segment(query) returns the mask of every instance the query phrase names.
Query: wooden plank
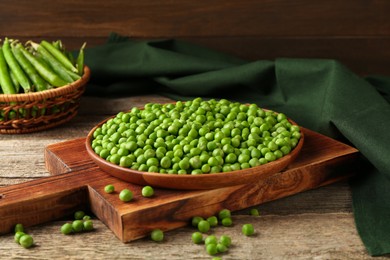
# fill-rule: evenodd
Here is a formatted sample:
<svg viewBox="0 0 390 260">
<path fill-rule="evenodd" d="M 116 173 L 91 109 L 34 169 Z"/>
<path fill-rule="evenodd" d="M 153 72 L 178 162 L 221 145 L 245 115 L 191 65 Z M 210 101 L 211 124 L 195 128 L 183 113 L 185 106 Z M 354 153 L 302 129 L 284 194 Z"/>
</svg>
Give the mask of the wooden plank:
<svg viewBox="0 0 390 260">
<path fill-rule="evenodd" d="M 187 225 L 190 218 L 195 215 L 207 217 L 214 214 L 223 208 L 228 208 L 233 211 L 291 195 L 306 190 L 311 189 L 347 178 L 353 174 L 358 154 L 356 149 L 304 128 L 305 144 L 300 156 L 284 171 L 271 177 L 267 181 L 211 190 L 191 191 L 182 191 L 163 189 L 157 189 L 154 198 L 145 198 L 141 196 L 141 186 L 124 182 L 115 178 L 100 170 L 96 165 L 92 165 L 85 150 L 84 139 L 71 140 L 47 146 L 45 156 L 47 167 L 54 176 L 0 188 L 0 233 L 10 232 L 16 223 L 23 223 L 26 227 L 53 220 L 73 212 L 78 208 L 89 206 L 93 213 L 111 229 L 121 241 L 126 242 L 145 236 L 153 229 L 158 227 L 164 230 L 170 230 Z M 113 184 L 118 191 L 126 187 L 134 191 L 134 200 L 128 203 L 121 202 L 116 194 L 106 194 L 103 187 L 109 183 Z"/>
<path fill-rule="evenodd" d="M 242 1 L 223 0 L 203 1 L 160 1 L 156 0 L 134 1 L 115 0 L 108 2 L 102 0 L 92 1 L 45 1 L 41 0 L 31 1 L 23 0 L 19 1 L 5 0 L 0 2 L 0 37 L 16 38 L 21 40 L 62 39 L 68 49 L 78 49 L 83 42 L 87 42 L 89 47 L 105 43 L 109 34 L 115 32 L 138 39 L 163 38 L 180 38 L 251 60 L 260 59 L 273 59 L 281 57 L 308 58 L 326 58 L 340 60 L 355 72 L 363 75 L 370 74 L 378 74 L 389 75 L 390 59 L 390 51 L 387 47 L 390 43 L 390 17 L 387 13 L 390 9 L 390 2 L 385 0 L 375 1 L 338 1 L 334 0 L 321 2 L 308 0 L 292 1 L 275 0 L 265 1 L 246 0 Z"/>
<path fill-rule="evenodd" d="M 185 1 L 175 0 L 162 2 L 158 0 L 133 1 L 113 0 L 109 2 L 103 1 L 51 1 L 37 0 L 33 2 L 25 0 L 16 1 L 4 0 L 0 2 L 0 32 L 11 37 L 16 35 L 45 36 L 103 36 L 113 31 L 135 37 L 181 37 L 196 36 L 200 37 L 217 36 L 251 36 L 256 35 L 266 37 L 295 36 L 325 36 L 329 37 L 346 36 L 389 36 L 390 20 L 388 14 L 390 3 L 384 0 L 376 1 L 333 0 L 325 1 L 312 1 L 308 0 L 290 1 L 275 0 L 267 1 L 245 0 L 241 1 L 225 0 L 201 1 Z"/>
</svg>

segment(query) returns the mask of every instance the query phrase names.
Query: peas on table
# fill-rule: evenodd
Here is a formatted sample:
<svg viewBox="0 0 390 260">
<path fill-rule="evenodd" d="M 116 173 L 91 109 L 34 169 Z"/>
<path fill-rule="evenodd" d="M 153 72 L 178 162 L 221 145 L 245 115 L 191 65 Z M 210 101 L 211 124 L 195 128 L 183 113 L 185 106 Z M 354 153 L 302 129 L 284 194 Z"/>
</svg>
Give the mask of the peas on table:
<svg viewBox="0 0 390 260">
<path fill-rule="evenodd" d="M 255 216 L 259 216 L 260 214 L 258 210 L 259 209 L 253 208 L 251 209 L 250 210 L 250 215 Z"/>
<path fill-rule="evenodd" d="M 203 233 L 207 233 L 210 229 L 210 223 L 206 220 L 200 220 L 197 226 L 199 231 Z"/>
<path fill-rule="evenodd" d="M 83 223 L 83 230 L 88 231 L 90 231 L 94 229 L 93 222 L 90 220 L 85 220 Z"/>
<path fill-rule="evenodd" d="M 30 248 L 34 243 L 34 241 L 31 235 L 25 234 L 21 236 L 19 240 L 19 244 L 23 247 L 26 248 Z"/>
<path fill-rule="evenodd" d="M 131 192 L 129 189 L 124 189 L 120 192 L 119 196 L 120 200 L 124 202 L 128 202 L 132 200 L 133 196 L 132 190 Z"/>
<path fill-rule="evenodd" d="M 210 227 L 214 227 L 218 225 L 218 218 L 216 216 L 212 216 L 208 218 L 207 219 L 208 223 L 209 221 Z"/>
<path fill-rule="evenodd" d="M 27 234 L 22 231 L 17 231 L 16 233 L 15 231 L 14 239 L 16 243 L 19 243 L 20 238 L 24 235 L 25 235 Z"/>
<path fill-rule="evenodd" d="M 226 247 L 230 247 L 231 243 L 231 238 L 229 236 L 225 235 L 221 235 L 219 240 L 219 244 L 220 243 L 226 246 Z"/>
<path fill-rule="evenodd" d="M 197 227 L 198 227 L 199 222 L 202 220 L 204 220 L 203 218 L 199 216 L 196 216 L 192 218 L 191 221 L 192 226 Z"/>
<path fill-rule="evenodd" d="M 83 230 L 84 226 L 84 224 L 82 220 L 76 220 L 72 222 L 72 230 L 76 233 L 81 232 Z"/>
<path fill-rule="evenodd" d="M 150 186 L 144 186 L 142 189 L 141 194 L 142 192 L 142 196 L 147 197 L 152 197 L 154 194 L 154 189 Z"/>
<path fill-rule="evenodd" d="M 73 231 L 73 227 L 71 223 L 66 223 L 62 225 L 60 230 L 62 234 L 67 235 L 71 234 Z"/>
<path fill-rule="evenodd" d="M 242 233 L 247 236 L 250 236 L 254 234 L 254 228 L 252 224 L 244 224 L 242 227 Z"/>
<path fill-rule="evenodd" d="M 197 244 L 201 244 L 203 241 L 203 234 L 200 232 L 195 232 L 193 233 L 191 238 L 192 238 L 193 243 Z"/>
<path fill-rule="evenodd" d="M 24 232 L 24 228 L 22 224 L 19 223 L 15 225 L 14 230 L 15 234 L 17 232 Z"/>
<path fill-rule="evenodd" d="M 74 214 L 74 218 L 75 220 L 79 220 L 83 219 L 84 215 L 85 217 L 85 212 L 83 211 L 76 211 Z"/>
<path fill-rule="evenodd" d="M 164 234 L 162 230 L 160 229 L 154 229 L 151 233 L 151 235 L 150 236 L 153 241 L 160 242 L 164 239 Z"/>
<path fill-rule="evenodd" d="M 229 172 L 254 167 L 274 161 L 290 153 L 298 143 L 301 135 L 299 126 L 291 124 L 284 114 L 271 111 L 266 111 L 254 104 L 246 105 L 224 99 L 218 100 L 213 99 L 205 101 L 199 97 L 184 103 L 178 100 L 175 104 L 159 104 L 149 103 L 142 109 L 134 108 L 127 112 L 121 112 L 98 127 L 93 134 L 91 146 L 97 155 L 110 162 L 126 168 L 130 168 L 138 171 L 174 174 L 210 174 L 222 172 Z"/>
<path fill-rule="evenodd" d="M 205 241 L 206 246 L 208 244 L 217 244 L 218 242 L 218 240 L 216 236 L 214 235 L 210 235 L 206 237 L 204 243 Z"/>
<path fill-rule="evenodd" d="M 221 220 L 221 224 L 226 227 L 228 227 L 232 226 L 233 222 L 231 217 L 226 217 Z"/>
<path fill-rule="evenodd" d="M 106 185 L 104 188 L 104 192 L 107 193 L 112 193 L 116 190 L 115 189 L 114 185 L 110 184 Z"/>
<path fill-rule="evenodd" d="M 223 210 L 219 211 L 218 216 L 219 219 L 221 220 L 225 218 L 230 218 L 231 216 L 231 211 L 227 209 L 221 209 Z"/>
<path fill-rule="evenodd" d="M 206 244 L 206 250 L 209 255 L 214 255 L 218 253 L 217 244 L 209 243 L 211 244 Z"/>
</svg>

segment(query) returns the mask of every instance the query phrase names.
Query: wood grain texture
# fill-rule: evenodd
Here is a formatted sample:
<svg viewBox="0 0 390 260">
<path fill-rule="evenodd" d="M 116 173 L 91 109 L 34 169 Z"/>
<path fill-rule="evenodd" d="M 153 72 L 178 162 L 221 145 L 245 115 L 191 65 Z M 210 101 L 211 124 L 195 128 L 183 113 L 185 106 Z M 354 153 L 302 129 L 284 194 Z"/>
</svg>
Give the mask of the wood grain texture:
<svg viewBox="0 0 390 260">
<path fill-rule="evenodd" d="M 18 1 L 4 0 L 0 2 L 0 38 L 7 36 L 23 40 L 56 39 L 61 38 L 69 48 L 79 48 L 85 40 L 91 46 L 104 43 L 111 32 L 115 32 L 138 39 L 153 38 L 177 38 L 184 39 L 249 59 L 273 59 L 281 57 L 310 58 L 327 58 L 340 60 L 359 74 L 382 74 L 389 75 L 390 59 L 389 43 L 390 39 L 390 2 L 385 0 L 371 1 L 356 1 L 352 0 L 340 1 L 312 1 L 308 0 L 290 1 L 285 0 L 203 1 L 182 1 L 178 0 L 166 1 L 151 0 L 139 1 L 132 0 L 96 1 L 48 1 L 38 0 L 33 2 L 25 0 Z"/>
</svg>

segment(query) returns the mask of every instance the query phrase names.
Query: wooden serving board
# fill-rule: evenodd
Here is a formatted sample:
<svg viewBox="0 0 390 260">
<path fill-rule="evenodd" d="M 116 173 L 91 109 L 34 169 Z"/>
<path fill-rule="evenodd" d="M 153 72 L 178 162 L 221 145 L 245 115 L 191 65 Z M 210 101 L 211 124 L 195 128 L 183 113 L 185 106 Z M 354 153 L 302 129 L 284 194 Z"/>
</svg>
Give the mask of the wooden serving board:
<svg viewBox="0 0 390 260">
<path fill-rule="evenodd" d="M 357 166 L 358 151 L 354 148 L 304 128 L 305 142 L 301 152 L 297 159 L 286 169 L 261 182 L 208 190 L 188 191 L 161 189 L 155 189 L 155 195 L 151 198 L 145 198 L 141 196 L 141 187 L 115 178 L 99 169 L 89 157 L 85 148 L 85 138 L 76 139 L 50 145 L 45 148 L 45 160 L 47 169 L 53 176 L 47 177 L 32 181 L 0 188 L 0 234 L 11 232 L 16 222 L 29 226 L 51 221 L 72 214 L 77 210 L 90 210 L 113 231 L 121 241 L 126 242 L 137 239 L 149 234 L 152 229 L 159 228 L 163 230 L 170 230 L 187 225 L 193 216 L 209 217 L 225 207 L 233 211 L 242 209 L 342 180 L 354 174 Z M 125 203 L 119 200 L 118 193 L 106 194 L 103 188 L 108 184 L 113 184 L 118 192 L 126 187 L 134 192 L 134 199 L 130 202 Z"/>
</svg>

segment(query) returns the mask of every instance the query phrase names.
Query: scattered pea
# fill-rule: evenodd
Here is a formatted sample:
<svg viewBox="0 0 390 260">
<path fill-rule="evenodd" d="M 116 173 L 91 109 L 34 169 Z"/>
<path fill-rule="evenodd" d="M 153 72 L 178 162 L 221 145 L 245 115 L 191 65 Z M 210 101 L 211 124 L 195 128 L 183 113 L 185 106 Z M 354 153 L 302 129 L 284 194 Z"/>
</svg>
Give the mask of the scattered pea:
<svg viewBox="0 0 390 260">
<path fill-rule="evenodd" d="M 192 226 L 197 227 L 198 227 L 199 222 L 202 220 L 204 220 L 203 218 L 199 216 L 194 216 L 196 217 L 193 217 L 191 222 Z"/>
<path fill-rule="evenodd" d="M 85 221 L 89 220 L 92 218 L 90 216 L 86 215 L 83 217 L 84 222 Z"/>
<path fill-rule="evenodd" d="M 203 237 L 202 233 L 198 232 L 194 232 L 192 235 L 192 239 L 193 243 L 197 244 L 201 244 L 203 241 Z"/>
<path fill-rule="evenodd" d="M 75 220 L 79 220 L 83 219 L 83 218 L 85 215 L 84 211 L 76 211 L 74 214 L 74 218 Z"/>
<path fill-rule="evenodd" d="M 214 235 L 210 235 L 206 237 L 205 241 L 204 241 L 206 245 L 209 244 L 217 244 L 218 242 L 218 240 L 216 236 Z"/>
<path fill-rule="evenodd" d="M 85 231 L 89 231 L 93 230 L 94 226 L 93 228 L 93 222 L 91 220 L 87 220 L 83 222 L 83 228 Z"/>
<path fill-rule="evenodd" d="M 81 220 L 76 220 L 72 222 L 72 230 L 76 233 L 81 232 L 83 230 L 84 224 L 83 226 L 83 221 Z"/>
<path fill-rule="evenodd" d="M 62 225 L 60 231 L 61 229 L 61 233 L 65 234 L 63 235 L 68 235 L 72 233 L 73 231 L 72 224 L 70 223 L 66 223 Z"/>
<path fill-rule="evenodd" d="M 150 186 L 144 186 L 142 189 L 142 196 L 146 197 L 150 197 L 154 195 L 154 189 Z"/>
<path fill-rule="evenodd" d="M 17 231 L 14 236 L 14 239 L 16 243 L 19 243 L 20 238 L 24 235 L 25 235 L 27 234 L 21 231 Z"/>
<path fill-rule="evenodd" d="M 26 248 L 30 248 L 33 244 L 34 242 L 32 236 L 27 234 L 25 234 L 21 236 L 19 240 L 19 244 L 23 247 Z"/>
<path fill-rule="evenodd" d="M 151 233 L 151 239 L 154 241 L 159 242 L 163 240 L 164 238 L 164 234 L 162 230 L 158 229 L 154 229 Z"/>
<path fill-rule="evenodd" d="M 108 184 L 110 185 L 106 185 L 104 188 L 104 190 L 106 193 L 110 193 L 109 194 L 114 192 L 115 191 L 115 187 L 111 184 Z"/>
<path fill-rule="evenodd" d="M 202 221 L 199 221 L 198 226 L 197 226 L 199 231 L 203 233 L 207 233 L 210 229 L 210 225 L 208 221 L 204 220 L 200 220 Z"/>
<path fill-rule="evenodd" d="M 225 235 L 221 235 L 219 240 L 219 244 L 220 243 L 226 246 L 226 247 L 230 247 L 231 243 L 231 238 L 229 236 Z"/>
<path fill-rule="evenodd" d="M 218 253 L 223 253 L 227 251 L 228 249 L 224 244 L 218 243 L 217 245 L 217 249 Z"/>
<path fill-rule="evenodd" d="M 250 211 L 250 215 L 255 216 L 259 216 L 260 215 L 258 209 L 252 208 Z"/>
<path fill-rule="evenodd" d="M 120 200 L 124 202 L 128 202 L 132 200 L 133 196 L 132 190 L 131 192 L 129 189 L 124 189 L 120 192 L 119 196 Z"/>
<path fill-rule="evenodd" d="M 218 218 L 221 220 L 225 218 L 231 217 L 231 211 L 227 209 L 222 209 L 218 214 Z"/>
<path fill-rule="evenodd" d="M 227 227 L 232 226 L 233 222 L 231 217 L 226 217 L 222 219 L 221 222 L 223 226 Z"/>
<path fill-rule="evenodd" d="M 206 246 L 206 250 L 209 255 L 214 255 L 218 253 L 217 244 L 210 243 L 212 244 L 207 244 Z"/>
<path fill-rule="evenodd" d="M 208 218 L 207 219 L 208 223 L 209 221 L 210 227 L 214 227 L 218 226 L 218 218 L 216 216 L 212 216 Z"/>
<path fill-rule="evenodd" d="M 22 224 L 18 223 L 20 224 L 16 224 L 14 230 L 15 234 L 17 232 L 24 232 L 24 228 Z"/>
<path fill-rule="evenodd" d="M 250 236 L 254 234 L 254 228 L 252 224 L 244 224 L 242 227 L 242 233 L 247 236 Z"/>
</svg>

